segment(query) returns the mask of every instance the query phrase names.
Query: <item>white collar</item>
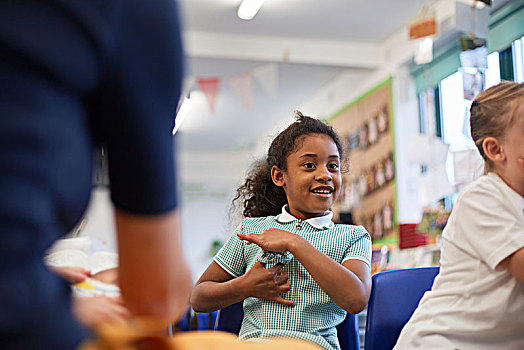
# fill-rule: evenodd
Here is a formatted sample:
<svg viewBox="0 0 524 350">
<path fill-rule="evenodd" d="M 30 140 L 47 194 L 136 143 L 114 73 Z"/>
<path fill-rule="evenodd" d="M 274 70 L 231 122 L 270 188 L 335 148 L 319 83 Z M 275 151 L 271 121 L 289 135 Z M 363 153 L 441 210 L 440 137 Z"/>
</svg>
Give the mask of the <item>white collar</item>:
<svg viewBox="0 0 524 350">
<path fill-rule="evenodd" d="M 333 212 L 329 210 L 327 214 L 325 215 L 304 220 L 303 221 L 308 223 L 312 226 L 318 229 L 323 229 L 330 228 L 335 224 L 332 222 Z M 299 220 L 289 213 L 286 209 L 287 205 L 284 205 L 282 209 L 282 213 L 277 216 L 276 220 L 282 223 L 287 223 Z"/>
</svg>

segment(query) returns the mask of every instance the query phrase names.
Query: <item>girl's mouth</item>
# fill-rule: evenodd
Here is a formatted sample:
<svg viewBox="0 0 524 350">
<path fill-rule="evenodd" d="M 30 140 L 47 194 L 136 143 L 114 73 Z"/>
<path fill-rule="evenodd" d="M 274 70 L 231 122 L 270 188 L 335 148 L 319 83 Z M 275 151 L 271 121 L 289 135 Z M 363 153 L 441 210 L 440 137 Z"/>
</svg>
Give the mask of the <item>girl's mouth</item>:
<svg viewBox="0 0 524 350">
<path fill-rule="evenodd" d="M 325 196 L 329 196 L 330 195 L 334 192 L 334 189 L 332 187 L 328 187 L 324 186 L 322 187 L 318 187 L 310 190 L 312 193 L 321 195 Z"/>
</svg>

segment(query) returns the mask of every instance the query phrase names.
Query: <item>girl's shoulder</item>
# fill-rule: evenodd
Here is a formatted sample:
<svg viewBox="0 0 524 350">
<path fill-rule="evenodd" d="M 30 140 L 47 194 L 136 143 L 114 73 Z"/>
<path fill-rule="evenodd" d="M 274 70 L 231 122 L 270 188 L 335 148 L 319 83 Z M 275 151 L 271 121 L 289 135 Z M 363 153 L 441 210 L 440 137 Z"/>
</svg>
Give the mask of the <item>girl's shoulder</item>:
<svg viewBox="0 0 524 350">
<path fill-rule="evenodd" d="M 466 201 L 474 201 L 472 202 L 482 201 L 489 198 L 499 198 L 503 197 L 505 193 L 513 191 L 494 173 L 489 173 L 484 175 L 464 187 L 458 195 L 456 203 L 460 203 Z"/>
<path fill-rule="evenodd" d="M 243 218 L 242 222 L 257 222 L 270 221 L 274 221 L 276 216 L 264 216 L 260 217 L 247 217 Z"/>
<path fill-rule="evenodd" d="M 264 226 L 262 227 L 270 226 L 274 225 L 275 221 L 275 216 L 266 216 L 262 217 L 245 217 L 242 221 L 241 225 L 244 227 L 251 227 L 255 226 L 259 227 Z"/>
<path fill-rule="evenodd" d="M 371 238 L 369 234 L 365 228 L 363 226 L 359 225 L 338 224 L 334 224 L 334 226 L 330 229 L 338 233 L 343 233 L 355 236 L 362 237 L 367 237 Z"/>
<path fill-rule="evenodd" d="M 499 176 L 494 173 L 488 173 L 466 186 L 460 193 L 455 202 L 453 209 L 454 212 L 465 210 L 471 210 L 478 211 L 480 203 L 483 211 L 490 212 L 499 212 L 501 208 L 508 209 L 515 209 L 519 212 L 521 212 L 522 197 L 504 182 Z"/>
</svg>

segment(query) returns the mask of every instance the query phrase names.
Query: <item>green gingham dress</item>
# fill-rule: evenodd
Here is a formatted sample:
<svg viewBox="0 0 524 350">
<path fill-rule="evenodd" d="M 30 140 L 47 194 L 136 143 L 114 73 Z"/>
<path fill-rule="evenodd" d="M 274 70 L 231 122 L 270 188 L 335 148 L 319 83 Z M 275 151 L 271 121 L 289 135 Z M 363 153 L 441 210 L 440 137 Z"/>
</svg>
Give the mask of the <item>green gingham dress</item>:
<svg viewBox="0 0 524 350">
<path fill-rule="evenodd" d="M 331 220 L 332 212 L 325 216 L 302 221 L 291 216 L 284 208 L 281 215 L 255 218 L 245 218 L 214 258 L 215 262 L 234 277 L 239 277 L 247 271 L 259 260 L 266 263 L 266 269 L 280 262 L 284 263 L 284 269 L 289 278 L 291 288 L 289 292 L 282 294 L 282 298 L 297 302 L 294 307 L 285 306 L 275 302 L 251 297 L 243 301 L 244 317 L 239 335 L 239 339 L 275 337 L 291 337 L 306 340 L 317 344 L 326 349 L 340 349 L 337 336 L 336 326 L 344 320 L 346 312 L 332 301 L 328 295 L 322 290 L 303 266 L 288 251 L 285 255 L 275 254 L 268 254 L 255 244 L 248 245 L 237 237 L 236 233 L 251 234 L 259 234 L 270 228 L 281 229 L 302 236 L 316 248 L 339 263 L 349 259 L 358 259 L 370 264 L 371 258 L 371 238 L 367 231 L 361 226 L 334 224 Z"/>
</svg>

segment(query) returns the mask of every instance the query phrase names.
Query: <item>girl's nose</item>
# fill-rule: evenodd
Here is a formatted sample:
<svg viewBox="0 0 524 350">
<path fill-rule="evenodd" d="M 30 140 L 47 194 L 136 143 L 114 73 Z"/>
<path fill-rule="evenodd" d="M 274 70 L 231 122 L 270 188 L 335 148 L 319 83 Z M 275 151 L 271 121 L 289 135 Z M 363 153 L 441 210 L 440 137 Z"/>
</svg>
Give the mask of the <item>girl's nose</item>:
<svg viewBox="0 0 524 350">
<path fill-rule="evenodd" d="M 315 177 L 317 181 L 329 181 L 332 179 L 332 175 L 331 174 L 327 168 L 319 167 L 317 173 Z"/>
</svg>

